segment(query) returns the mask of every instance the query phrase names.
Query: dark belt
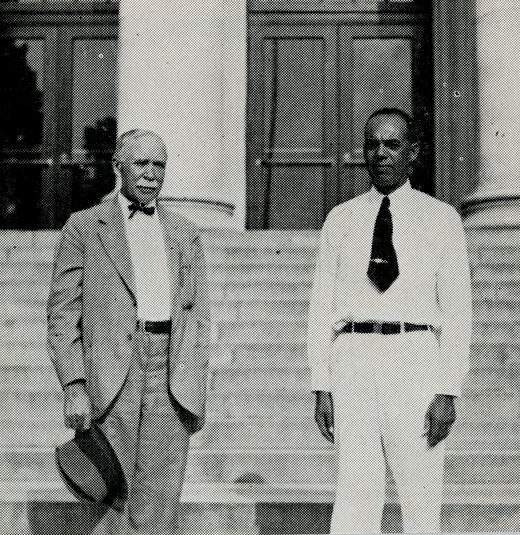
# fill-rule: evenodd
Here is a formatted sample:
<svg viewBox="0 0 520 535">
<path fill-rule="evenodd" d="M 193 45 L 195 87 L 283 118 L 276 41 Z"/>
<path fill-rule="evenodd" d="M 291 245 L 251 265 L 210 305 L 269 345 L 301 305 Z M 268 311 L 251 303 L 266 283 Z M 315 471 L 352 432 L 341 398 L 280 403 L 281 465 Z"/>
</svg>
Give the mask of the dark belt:
<svg viewBox="0 0 520 535">
<path fill-rule="evenodd" d="M 150 333 L 155 334 L 160 334 L 169 333 L 171 330 L 171 320 L 159 321 L 153 321 L 137 320 L 137 330 L 143 330 Z"/>
<path fill-rule="evenodd" d="M 402 324 L 405 332 L 428 330 L 433 330 L 432 325 L 421 324 L 405 323 L 403 324 L 395 322 L 348 322 L 340 332 L 371 333 L 386 334 L 397 334 L 401 333 L 401 326 Z"/>
</svg>

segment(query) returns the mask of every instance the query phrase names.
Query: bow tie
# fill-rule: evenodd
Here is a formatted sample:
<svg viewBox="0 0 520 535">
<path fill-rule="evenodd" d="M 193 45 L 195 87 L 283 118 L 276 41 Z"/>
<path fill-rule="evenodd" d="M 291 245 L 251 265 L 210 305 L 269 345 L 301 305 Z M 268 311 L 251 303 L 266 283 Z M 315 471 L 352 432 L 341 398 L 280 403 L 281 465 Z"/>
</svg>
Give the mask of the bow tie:
<svg viewBox="0 0 520 535">
<path fill-rule="evenodd" d="M 134 216 L 137 211 L 140 211 L 147 215 L 151 216 L 153 215 L 155 211 L 155 207 L 153 206 L 142 206 L 136 203 L 133 203 L 128 206 L 128 208 L 130 212 L 129 219 L 130 219 Z"/>
</svg>

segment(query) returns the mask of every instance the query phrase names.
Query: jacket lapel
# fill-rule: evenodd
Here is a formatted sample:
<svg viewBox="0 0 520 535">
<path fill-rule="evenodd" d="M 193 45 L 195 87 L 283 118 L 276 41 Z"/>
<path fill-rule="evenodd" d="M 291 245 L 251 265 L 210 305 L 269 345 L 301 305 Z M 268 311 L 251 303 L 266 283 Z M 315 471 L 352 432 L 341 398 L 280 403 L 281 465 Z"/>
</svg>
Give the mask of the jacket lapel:
<svg viewBox="0 0 520 535">
<path fill-rule="evenodd" d="M 117 197 L 115 197 L 112 202 L 106 202 L 106 208 L 99 217 L 99 223 L 98 234 L 108 257 L 114 265 L 128 290 L 135 299 L 135 282 L 132 263 L 124 226 L 123 218 Z"/>
</svg>

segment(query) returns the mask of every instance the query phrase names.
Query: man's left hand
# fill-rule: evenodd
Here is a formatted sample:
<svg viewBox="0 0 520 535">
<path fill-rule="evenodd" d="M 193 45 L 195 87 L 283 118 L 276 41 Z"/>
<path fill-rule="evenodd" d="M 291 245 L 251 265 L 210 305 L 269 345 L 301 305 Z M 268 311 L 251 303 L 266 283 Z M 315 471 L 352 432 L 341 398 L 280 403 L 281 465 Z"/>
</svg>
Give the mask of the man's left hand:
<svg viewBox="0 0 520 535">
<path fill-rule="evenodd" d="M 452 425 L 456 419 L 456 415 L 453 396 L 441 394 L 437 394 L 428 408 L 425 418 L 425 424 L 428 446 L 433 447 L 448 436 Z"/>
</svg>

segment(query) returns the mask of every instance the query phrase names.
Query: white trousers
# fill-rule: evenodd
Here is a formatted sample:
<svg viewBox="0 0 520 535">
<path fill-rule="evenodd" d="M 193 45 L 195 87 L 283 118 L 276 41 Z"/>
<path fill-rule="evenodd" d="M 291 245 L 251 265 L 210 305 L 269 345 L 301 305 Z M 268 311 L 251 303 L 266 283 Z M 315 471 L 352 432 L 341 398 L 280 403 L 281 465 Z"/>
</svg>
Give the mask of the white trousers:
<svg viewBox="0 0 520 535">
<path fill-rule="evenodd" d="M 381 533 L 381 521 L 385 498 L 386 463 L 390 468 L 395 479 L 402 510 L 404 532 L 440 532 L 444 451 L 444 441 L 433 448 L 427 446 L 425 434 L 425 413 L 436 393 L 436 379 L 438 375 L 439 348 L 437 339 L 432 331 L 416 331 L 407 333 L 386 335 L 374 334 L 346 333 L 339 336 L 334 343 L 331 359 L 331 374 L 333 381 L 334 423 L 335 437 L 338 453 L 338 482 L 330 533 Z"/>
</svg>

